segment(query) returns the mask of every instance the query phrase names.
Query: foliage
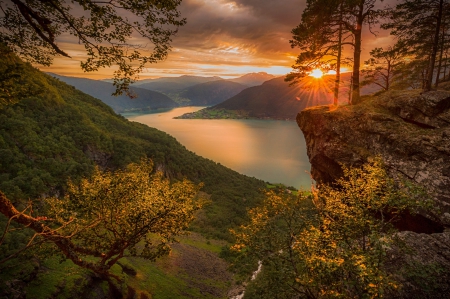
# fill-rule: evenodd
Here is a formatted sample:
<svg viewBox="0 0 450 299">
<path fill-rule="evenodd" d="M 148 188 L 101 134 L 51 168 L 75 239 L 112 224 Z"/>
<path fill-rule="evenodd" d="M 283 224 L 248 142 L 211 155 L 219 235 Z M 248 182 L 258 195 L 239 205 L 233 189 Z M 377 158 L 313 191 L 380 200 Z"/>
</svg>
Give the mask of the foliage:
<svg viewBox="0 0 450 299">
<path fill-rule="evenodd" d="M 290 42 L 292 48 L 298 47 L 301 52 L 296 61 L 293 67 L 294 71 L 287 76 L 287 81 L 295 80 L 309 74 L 312 70 L 317 68 L 326 70 L 333 69 L 331 65 L 335 65 L 339 48 L 342 47 L 342 43 L 338 44 L 337 36 L 340 32 L 337 28 L 343 21 L 339 14 L 341 10 L 342 1 L 324 1 L 314 0 L 312 1 L 307 1 L 307 6 L 302 14 L 302 21 L 297 27 L 292 30 L 293 38 Z"/>
<path fill-rule="evenodd" d="M 102 67 L 117 66 L 114 75 L 114 82 L 117 87 L 118 94 L 127 89 L 133 78 L 149 63 L 154 63 L 166 58 L 170 49 L 171 36 L 175 34 L 178 27 L 185 24 L 185 20 L 181 18 L 177 9 L 182 0 L 159 0 L 155 1 L 137 0 L 118 0 L 106 1 L 80 0 L 68 1 L 62 0 L 40 1 L 29 1 L 13 0 L 0 2 L 0 19 L 1 25 L 0 42 L 5 44 L 20 56 L 32 62 L 44 65 L 50 65 L 54 55 L 70 56 L 57 42 L 59 36 L 66 34 L 73 36 L 84 46 L 88 58 L 80 64 L 83 71 L 96 71 Z M 140 44 L 131 42 L 137 35 L 145 40 Z"/>
<path fill-rule="evenodd" d="M 436 77 L 436 87 L 438 85 L 443 59 L 443 53 L 448 51 L 448 37 L 450 10 L 450 2 L 447 0 L 404 0 L 397 4 L 395 8 L 388 9 L 385 13 L 389 21 L 382 25 L 382 29 L 390 29 L 392 35 L 396 36 L 399 41 L 408 47 L 409 53 L 416 60 L 422 61 L 426 65 L 425 69 L 427 73 L 418 80 L 423 79 L 421 87 L 427 90 L 431 90 L 432 80 Z M 439 65 L 437 69 L 438 76 L 435 76 L 435 64 L 437 60 Z"/>
<path fill-rule="evenodd" d="M 321 185 L 311 196 L 303 193 L 297 197 L 277 195 L 269 192 L 263 206 L 250 211 L 251 222 L 234 233 L 239 240 L 233 247 L 248 255 L 255 256 L 263 262 L 263 269 L 244 298 L 286 298 L 290 297 L 311 298 L 369 298 L 382 297 L 390 288 L 398 288 L 399 284 L 385 268 L 388 249 L 397 244 L 393 224 L 404 211 L 414 212 L 418 207 L 424 206 L 418 201 L 422 194 L 420 188 L 408 184 L 396 183 L 388 177 L 378 158 L 360 168 L 344 168 L 344 177 L 333 186 Z"/>
<path fill-rule="evenodd" d="M 370 31 L 373 25 L 378 22 L 379 13 L 374 8 L 377 0 L 307 0 L 307 6 L 302 15 L 302 21 L 297 27 L 292 30 L 293 38 L 291 42 L 291 46 L 300 48 L 301 52 L 296 61 L 293 67 L 294 71 L 287 76 L 286 80 L 295 82 L 296 79 L 303 77 L 315 68 L 330 69 L 334 69 L 337 75 L 335 85 L 335 98 L 334 103 L 337 104 L 337 99 L 339 87 L 340 73 L 340 65 L 347 63 L 342 57 L 342 48 L 345 46 L 351 46 L 353 50 L 352 102 L 357 103 L 360 99 L 360 58 L 362 46 L 361 40 L 363 25 L 368 25 Z"/>
<path fill-rule="evenodd" d="M 0 189 L 11 199 L 18 209 L 24 209 L 29 198 L 36 199 L 35 208 L 40 208 L 40 197 L 64 193 L 67 188 L 66 183 L 70 178 L 74 183 L 92 175 L 95 165 L 112 170 L 125 167 L 130 163 L 138 163 L 142 157 L 147 157 L 153 161 L 156 168 L 164 172 L 165 176 L 179 181 L 186 178 L 195 183 L 204 182 L 203 191 L 211 195 L 211 204 L 206 206 L 194 223 L 193 229 L 214 238 L 230 239 L 228 229 L 233 226 L 242 224 L 247 217 L 246 208 L 255 206 L 263 198 L 259 190 L 264 188 L 264 182 L 240 174 L 210 160 L 200 157 L 189 151 L 168 134 L 141 124 L 130 122 L 113 112 L 108 106 L 68 85 L 46 75 L 10 55 L 0 57 L 2 65 L 19 65 L 23 70 L 21 82 L 40 86 L 43 92 L 39 94 L 16 97 L 16 104 L 6 106 L 0 109 Z M 0 223 L 6 221 L 0 217 Z"/>
<path fill-rule="evenodd" d="M 97 167 L 90 179 L 83 179 L 79 185 L 70 182 L 64 198 L 50 198 L 45 201 L 50 205 L 48 217 L 55 220 L 51 222 L 62 228 L 59 232 L 65 235 L 73 235 L 72 240 L 77 243 L 84 244 L 87 250 L 101 253 L 101 263 L 110 265 L 110 261 L 124 255 L 126 249 L 131 256 L 138 256 L 153 260 L 157 257 L 169 252 L 168 243 L 174 241 L 174 236 L 180 235 L 194 218 L 194 212 L 201 206 L 193 200 L 198 192 L 198 187 L 187 181 L 178 182 L 172 184 L 159 173 L 152 175 L 152 164 L 143 160 L 140 165 L 131 163 L 125 170 L 118 170 L 114 172 L 101 172 Z M 144 246 L 142 250 L 138 250 L 138 246 Z"/>
<path fill-rule="evenodd" d="M 113 275 L 108 270 L 125 255 L 137 256 L 153 260 L 170 252 L 169 243 L 173 242 L 175 236 L 180 235 L 194 218 L 194 212 L 201 206 L 194 199 L 198 192 L 198 187 L 187 181 L 170 184 L 168 179 L 164 179 L 161 173 L 151 174 L 153 165 L 143 160 L 140 165 L 130 164 L 126 170 L 118 170 L 114 172 L 102 172 L 96 169 L 90 179 L 83 179 L 78 186 L 70 183 L 65 196 L 61 198 L 49 198 L 45 200 L 49 206 L 48 211 L 42 216 L 34 215 L 32 210 L 17 211 L 3 194 L 1 194 L 0 211 L 11 220 L 35 231 L 35 235 L 30 242 L 41 242 L 42 239 L 55 245 L 58 251 L 77 265 L 90 270 L 105 278 Z"/>
</svg>

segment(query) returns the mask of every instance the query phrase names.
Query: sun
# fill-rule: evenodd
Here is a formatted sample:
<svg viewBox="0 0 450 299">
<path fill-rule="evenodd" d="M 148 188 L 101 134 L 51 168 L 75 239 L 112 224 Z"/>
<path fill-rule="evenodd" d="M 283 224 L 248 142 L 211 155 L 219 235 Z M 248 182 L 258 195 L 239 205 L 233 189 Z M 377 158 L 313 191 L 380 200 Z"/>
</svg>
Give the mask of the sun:
<svg viewBox="0 0 450 299">
<path fill-rule="evenodd" d="M 308 75 L 318 79 L 319 78 L 320 78 L 325 74 L 319 69 L 315 69 Z"/>
</svg>

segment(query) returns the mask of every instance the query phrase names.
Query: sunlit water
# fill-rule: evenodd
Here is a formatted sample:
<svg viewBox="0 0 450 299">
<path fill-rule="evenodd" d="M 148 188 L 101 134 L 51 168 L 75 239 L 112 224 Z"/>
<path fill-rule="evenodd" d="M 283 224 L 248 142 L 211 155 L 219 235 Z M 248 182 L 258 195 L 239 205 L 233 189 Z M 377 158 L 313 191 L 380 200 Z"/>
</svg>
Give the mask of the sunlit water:
<svg viewBox="0 0 450 299">
<path fill-rule="evenodd" d="M 181 107 L 163 113 L 143 114 L 124 114 L 129 120 L 139 122 L 158 129 L 173 136 L 188 149 L 199 155 L 220 163 L 240 173 L 255 177 L 273 183 L 282 183 L 289 186 L 309 188 L 311 181 L 309 174 L 310 166 L 306 153 L 306 148 L 303 134 L 295 122 L 287 121 L 257 120 L 211 120 L 189 119 L 173 119 L 173 117 L 202 109 L 198 107 Z"/>
</svg>

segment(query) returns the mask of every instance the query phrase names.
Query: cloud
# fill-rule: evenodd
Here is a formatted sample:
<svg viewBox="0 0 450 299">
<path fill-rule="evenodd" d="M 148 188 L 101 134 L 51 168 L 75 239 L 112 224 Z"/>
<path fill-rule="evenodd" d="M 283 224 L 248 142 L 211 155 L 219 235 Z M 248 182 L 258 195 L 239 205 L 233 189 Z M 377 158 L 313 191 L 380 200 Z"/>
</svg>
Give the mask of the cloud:
<svg viewBox="0 0 450 299">
<path fill-rule="evenodd" d="M 272 71 L 277 70 L 277 74 L 282 70 L 289 71 L 299 50 L 290 48 L 289 41 L 292 37 L 291 30 L 301 22 L 301 15 L 306 5 L 306 0 L 285 0 L 281 1 L 265 0 L 184 0 L 180 7 L 181 15 L 187 19 L 187 24 L 180 28 L 172 43 L 173 49 L 166 61 L 150 66 L 146 75 L 155 76 L 179 74 L 216 75 L 222 76 L 239 75 L 249 70 Z M 365 30 L 363 37 L 363 59 L 367 59 L 370 51 L 373 47 L 389 43 L 391 39 L 386 32 L 381 32 L 378 39 Z M 103 70 L 95 76 L 105 76 L 108 72 Z M 387 0 L 382 3 L 392 2 L 396 0 Z M 142 42 L 146 43 L 141 39 L 135 39 Z M 77 51 L 77 58 L 81 57 Z"/>
</svg>

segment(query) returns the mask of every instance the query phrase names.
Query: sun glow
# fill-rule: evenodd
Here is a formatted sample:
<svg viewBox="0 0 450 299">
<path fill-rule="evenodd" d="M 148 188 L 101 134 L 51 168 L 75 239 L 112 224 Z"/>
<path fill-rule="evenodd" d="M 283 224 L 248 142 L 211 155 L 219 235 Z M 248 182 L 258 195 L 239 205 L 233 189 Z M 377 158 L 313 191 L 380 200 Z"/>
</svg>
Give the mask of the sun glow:
<svg viewBox="0 0 450 299">
<path fill-rule="evenodd" d="M 318 79 L 319 78 L 320 78 L 325 74 L 319 69 L 315 69 L 308 75 Z"/>
</svg>

